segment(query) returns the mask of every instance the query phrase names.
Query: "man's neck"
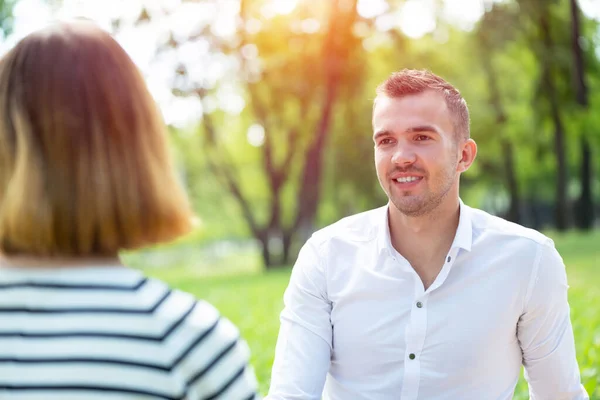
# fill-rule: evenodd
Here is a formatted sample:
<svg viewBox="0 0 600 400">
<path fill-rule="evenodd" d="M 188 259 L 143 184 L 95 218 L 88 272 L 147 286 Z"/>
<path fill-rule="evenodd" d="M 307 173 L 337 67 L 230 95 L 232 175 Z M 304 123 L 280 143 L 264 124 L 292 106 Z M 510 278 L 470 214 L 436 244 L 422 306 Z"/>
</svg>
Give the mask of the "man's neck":
<svg viewBox="0 0 600 400">
<path fill-rule="evenodd" d="M 450 199 L 446 199 L 437 207 L 429 213 L 422 216 L 413 217 L 402 214 L 393 204 L 389 204 L 389 226 L 392 245 L 397 251 L 411 262 L 427 263 L 438 258 L 441 253 L 445 254 L 449 249 L 455 237 L 459 221 L 459 200 L 457 196 Z"/>
</svg>

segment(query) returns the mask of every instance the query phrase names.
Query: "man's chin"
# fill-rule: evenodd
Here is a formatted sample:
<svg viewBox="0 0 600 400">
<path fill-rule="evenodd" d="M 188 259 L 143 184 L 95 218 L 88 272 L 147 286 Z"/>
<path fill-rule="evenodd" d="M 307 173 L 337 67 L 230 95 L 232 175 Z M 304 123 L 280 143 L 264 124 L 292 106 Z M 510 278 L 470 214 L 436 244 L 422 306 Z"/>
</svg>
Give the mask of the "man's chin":
<svg viewBox="0 0 600 400">
<path fill-rule="evenodd" d="M 435 207 L 433 202 L 428 201 L 419 196 L 406 196 L 400 199 L 391 199 L 391 202 L 396 209 L 402 214 L 406 216 L 413 217 L 417 217 L 425 215 L 432 211 Z"/>
</svg>

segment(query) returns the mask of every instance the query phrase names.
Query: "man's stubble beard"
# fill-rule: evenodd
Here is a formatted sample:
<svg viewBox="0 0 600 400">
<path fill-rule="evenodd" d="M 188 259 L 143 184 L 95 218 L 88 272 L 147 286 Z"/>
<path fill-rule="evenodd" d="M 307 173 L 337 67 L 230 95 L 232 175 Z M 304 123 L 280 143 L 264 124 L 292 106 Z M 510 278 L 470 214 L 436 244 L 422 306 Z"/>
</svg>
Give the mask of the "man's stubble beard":
<svg viewBox="0 0 600 400">
<path fill-rule="evenodd" d="M 455 164 L 452 169 L 448 169 L 446 173 L 438 181 L 438 185 L 433 185 L 442 188 L 439 192 L 429 192 L 425 193 L 424 198 L 416 204 L 411 206 L 406 207 L 400 199 L 391 196 L 394 183 L 390 181 L 389 191 L 390 195 L 388 195 L 390 201 L 399 212 L 409 217 L 420 217 L 434 212 L 435 209 L 446 199 L 452 188 L 455 182 L 455 180 L 459 178 L 454 175 L 454 171 L 457 169 Z"/>
</svg>

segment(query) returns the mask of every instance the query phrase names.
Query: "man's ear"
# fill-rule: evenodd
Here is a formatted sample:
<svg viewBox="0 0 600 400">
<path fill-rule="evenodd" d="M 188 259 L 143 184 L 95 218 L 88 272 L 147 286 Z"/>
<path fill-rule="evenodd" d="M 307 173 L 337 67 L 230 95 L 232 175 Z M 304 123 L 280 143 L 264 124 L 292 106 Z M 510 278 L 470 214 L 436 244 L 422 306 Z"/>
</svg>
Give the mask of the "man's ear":
<svg viewBox="0 0 600 400">
<path fill-rule="evenodd" d="M 469 138 L 459 146 L 461 146 L 461 152 L 459 162 L 457 166 L 457 171 L 462 173 L 468 170 L 474 161 L 476 157 L 477 153 L 477 146 L 474 140 Z"/>
</svg>

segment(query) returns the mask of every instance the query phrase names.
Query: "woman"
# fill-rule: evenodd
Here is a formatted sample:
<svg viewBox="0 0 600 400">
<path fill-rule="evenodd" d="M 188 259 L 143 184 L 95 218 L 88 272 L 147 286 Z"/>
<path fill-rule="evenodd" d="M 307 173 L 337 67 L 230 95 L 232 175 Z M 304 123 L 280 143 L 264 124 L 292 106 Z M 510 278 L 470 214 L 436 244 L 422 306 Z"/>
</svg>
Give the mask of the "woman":
<svg viewBox="0 0 600 400">
<path fill-rule="evenodd" d="M 0 304 L 0 399 L 255 399 L 256 382 L 252 368 L 248 365 L 249 351 L 236 328 L 208 304 L 146 277 L 119 263 L 118 252 L 169 241 L 189 231 L 191 212 L 185 193 L 177 182 L 168 156 L 164 123 L 138 69 L 120 46 L 106 33 L 89 22 L 60 23 L 26 37 L 0 61 Z"/>
</svg>

